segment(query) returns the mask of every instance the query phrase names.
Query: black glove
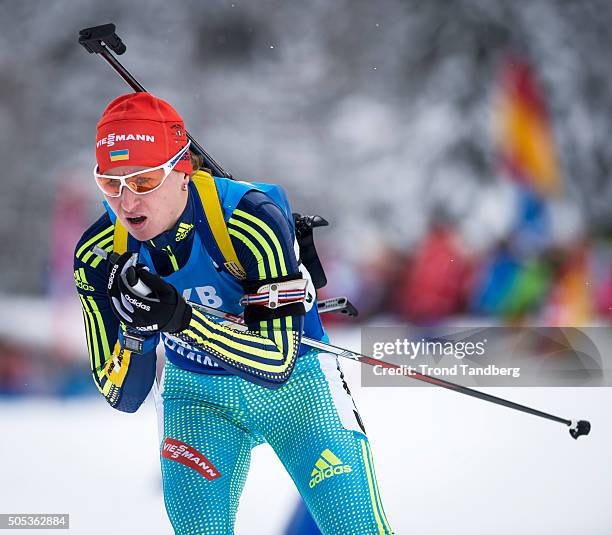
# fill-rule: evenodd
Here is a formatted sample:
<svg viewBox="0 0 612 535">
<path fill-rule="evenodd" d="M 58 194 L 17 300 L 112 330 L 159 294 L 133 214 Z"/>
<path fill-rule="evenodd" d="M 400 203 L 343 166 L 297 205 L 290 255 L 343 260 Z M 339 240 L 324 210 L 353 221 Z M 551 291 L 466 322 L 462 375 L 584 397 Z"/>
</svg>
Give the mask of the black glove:
<svg viewBox="0 0 612 535">
<path fill-rule="evenodd" d="M 174 287 L 155 274 L 150 273 L 144 265 L 137 263 L 137 253 L 123 253 L 111 266 L 109 274 L 108 293 L 112 309 L 116 316 L 128 326 L 143 333 L 168 332 L 172 333 L 182 331 L 188 326 L 191 319 L 191 308 Z"/>
<path fill-rule="evenodd" d="M 135 253 L 126 252 L 119 256 L 117 253 L 111 253 L 108 257 L 108 276 L 107 293 L 112 305 L 116 302 L 120 302 L 120 296 L 119 283 L 121 276 L 125 274 L 128 269 L 136 264 L 138 255 Z M 127 320 L 116 311 L 116 306 L 111 306 L 114 312 L 120 320 L 124 321 Z"/>
</svg>

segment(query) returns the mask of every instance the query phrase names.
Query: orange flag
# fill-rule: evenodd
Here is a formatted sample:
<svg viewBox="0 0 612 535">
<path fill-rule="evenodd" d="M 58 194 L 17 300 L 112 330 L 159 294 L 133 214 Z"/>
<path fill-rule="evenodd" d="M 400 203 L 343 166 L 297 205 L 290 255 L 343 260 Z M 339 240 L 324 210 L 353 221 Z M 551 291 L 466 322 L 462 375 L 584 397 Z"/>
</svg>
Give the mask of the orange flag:
<svg viewBox="0 0 612 535">
<path fill-rule="evenodd" d="M 548 196 L 561 194 L 562 184 L 553 135 L 549 117 L 545 104 L 543 93 L 537 82 L 530 66 L 523 60 L 514 56 L 506 60 L 503 67 L 495 112 L 495 131 L 497 144 L 504 168 L 510 172 L 514 179 L 530 186 L 543 196 Z"/>
</svg>

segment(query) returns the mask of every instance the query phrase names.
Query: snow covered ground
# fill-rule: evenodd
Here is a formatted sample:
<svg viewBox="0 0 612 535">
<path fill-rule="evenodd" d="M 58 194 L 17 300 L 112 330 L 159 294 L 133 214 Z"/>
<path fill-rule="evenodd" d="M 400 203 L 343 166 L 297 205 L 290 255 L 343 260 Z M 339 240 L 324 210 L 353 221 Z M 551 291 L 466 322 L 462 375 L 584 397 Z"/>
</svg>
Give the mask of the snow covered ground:
<svg viewBox="0 0 612 535">
<path fill-rule="evenodd" d="M 591 436 L 574 441 L 563 426 L 435 388 L 360 388 L 359 364 L 345 361 L 345 372 L 372 442 L 382 495 L 390 522 L 398 534 L 486 534 L 591 535 L 612 533 L 610 494 L 612 487 L 612 415 L 612 390 L 608 388 L 495 388 L 486 391 L 566 417 L 589 418 L 594 426 Z M 65 402 L 46 400 L 0 403 L 0 513 L 71 513 L 71 533 L 82 535 L 145 533 L 149 535 L 173 533 L 163 509 L 157 453 L 156 416 L 150 399 L 142 410 L 131 416 L 111 410 L 101 398 Z M 252 467 L 241 502 L 236 529 L 236 534 L 280 535 L 297 501 L 297 493 L 269 446 L 254 449 Z M 334 342 L 358 348 L 359 339 L 353 334 L 335 336 Z M 275 490 L 275 500 L 261 499 L 272 486 Z"/>
</svg>

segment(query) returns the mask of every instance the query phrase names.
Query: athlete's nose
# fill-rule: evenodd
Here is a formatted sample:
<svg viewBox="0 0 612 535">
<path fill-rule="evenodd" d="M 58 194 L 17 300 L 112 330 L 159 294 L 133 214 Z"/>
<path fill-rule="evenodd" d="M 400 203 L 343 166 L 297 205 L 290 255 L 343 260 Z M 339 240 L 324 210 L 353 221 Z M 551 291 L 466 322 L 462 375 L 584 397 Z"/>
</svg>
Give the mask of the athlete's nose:
<svg viewBox="0 0 612 535">
<path fill-rule="evenodd" d="M 134 212 L 139 206 L 141 201 L 140 196 L 134 193 L 127 187 L 123 187 L 123 190 L 121 194 L 120 200 L 121 207 L 124 211 L 129 212 Z"/>
</svg>

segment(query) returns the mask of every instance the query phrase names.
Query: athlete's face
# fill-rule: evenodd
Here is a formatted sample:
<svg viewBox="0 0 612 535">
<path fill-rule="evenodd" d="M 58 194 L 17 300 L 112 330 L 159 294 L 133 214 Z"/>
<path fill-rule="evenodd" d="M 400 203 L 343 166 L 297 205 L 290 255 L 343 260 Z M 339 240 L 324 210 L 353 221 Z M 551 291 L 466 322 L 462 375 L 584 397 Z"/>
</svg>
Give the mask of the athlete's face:
<svg viewBox="0 0 612 535">
<path fill-rule="evenodd" d="M 188 194 L 186 186 L 190 178 L 184 173 L 172 170 L 159 189 L 143 195 L 137 195 L 124 186 L 120 197 L 104 196 L 114 212 L 132 236 L 140 241 L 147 241 L 170 229 L 176 224 L 186 205 Z M 127 166 L 122 166 L 105 171 L 105 173 L 119 176 L 146 169 L 145 167 Z"/>
</svg>

